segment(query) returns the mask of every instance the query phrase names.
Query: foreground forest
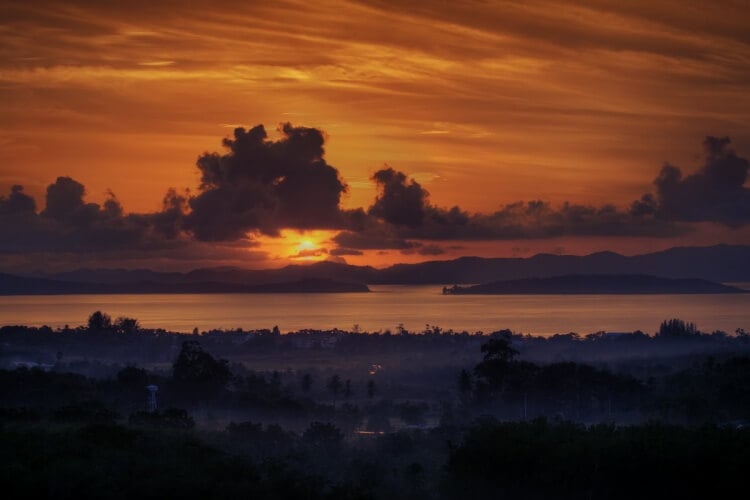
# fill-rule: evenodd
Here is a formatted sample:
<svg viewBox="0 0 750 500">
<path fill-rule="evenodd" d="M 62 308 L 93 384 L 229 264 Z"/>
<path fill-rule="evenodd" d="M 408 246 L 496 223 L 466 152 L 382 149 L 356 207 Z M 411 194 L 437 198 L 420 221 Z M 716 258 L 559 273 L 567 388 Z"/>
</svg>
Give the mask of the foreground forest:
<svg viewBox="0 0 750 500">
<path fill-rule="evenodd" d="M 677 319 L 664 321 L 654 333 L 567 335 L 545 338 L 516 335 L 506 330 L 484 335 L 444 331 L 428 324 L 423 332 L 299 332 L 282 336 L 275 328 L 267 331 L 197 332 L 190 336 L 140 328 L 135 318 L 113 319 L 97 310 L 85 326 L 58 330 L 7 326 L 0 329 L 0 481 L 16 494 L 55 498 L 159 496 L 293 498 L 483 498 L 566 498 L 702 497 L 726 494 L 741 486 L 750 457 L 750 337 L 743 331 L 702 333 L 693 325 Z"/>
</svg>

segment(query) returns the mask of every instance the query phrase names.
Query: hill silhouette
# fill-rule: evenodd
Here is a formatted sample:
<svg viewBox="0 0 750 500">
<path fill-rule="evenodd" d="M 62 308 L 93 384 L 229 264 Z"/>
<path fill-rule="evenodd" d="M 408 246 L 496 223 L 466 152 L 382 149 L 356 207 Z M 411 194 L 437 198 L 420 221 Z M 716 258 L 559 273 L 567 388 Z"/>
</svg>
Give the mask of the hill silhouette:
<svg viewBox="0 0 750 500">
<path fill-rule="evenodd" d="M 365 284 L 343 282 L 322 278 L 307 278 L 289 282 L 254 285 L 211 281 L 199 282 L 174 282 L 142 281 L 119 283 L 77 282 L 46 279 L 25 278 L 0 272 L 0 295 L 51 295 L 74 294 L 116 294 L 159 293 L 354 293 L 369 292 L 369 288 Z"/>
<path fill-rule="evenodd" d="M 342 286 L 325 285 L 322 281 L 319 288 L 347 291 L 350 284 L 470 284 L 572 275 L 646 275 L 663 278 L 678 279 L 688 278 L 720 282 L 737 282 L 750 281 L 750 246 L 719 245 L 707 247 L 679 247 L 659 252 L 633 256 L 625 256 L 612 252 L 601 252 L 583 256 L 539 254 L 529 258 L 495 258 L 463 257 L 452 260 L 395 265 L 381 269 L 330 262 L 321 262 L 308 265 L 290 265 L 282 268 L 254 270 L 230 267 L 203 268 L 187 272 L 161 272 L 145 269 L 82 269 L 59 273 L 38 273 L 12 278 L 5 276 L 0 284 L 1 293 L 12 293 L 8 287 L 19 286 L 18 279 L 38 280 L 25 283 L 29 289 L 43 290 L 34 293 L 155 293 L 250 292 L 264 290 L 252 288 L 273 285 L 285 285 L 300 283 L 305 287 L 306 280 L 328 280 Z"/>
<path fill-rule="evenodd" d="M 673 279 L 644 275 L 567 275 L 558 277 L 500 281 L 465 287 L 456 286 L 442 289 L 445 294 L 706 294 L 729 293 L 747 293 L 745 290 L 701 279 Z"/>
</svg>

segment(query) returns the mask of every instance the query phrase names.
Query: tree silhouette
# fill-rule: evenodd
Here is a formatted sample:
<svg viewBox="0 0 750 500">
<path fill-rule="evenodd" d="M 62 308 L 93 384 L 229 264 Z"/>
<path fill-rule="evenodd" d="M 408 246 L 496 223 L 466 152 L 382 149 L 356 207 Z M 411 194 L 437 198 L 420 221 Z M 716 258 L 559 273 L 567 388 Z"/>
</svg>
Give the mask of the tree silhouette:
<svg viewBox="0 0 750 500">
<path fill-rule="evenodd" d="M 338 374 L 334 374 L 327 382 L 327 387 L 329 391 L 333 394 L 334 398 L 334 404 L 342 388 L 342 384 L 340 376 Z"/>
<path fill-rule="evenodd" d="M 420 486 L 423 481 L 424 472 L 424 468 L 419 462 L 414 462 L 405 467 L 404 472 L 406 483 L 408 484 L 413 495 L 417 495 L 416 494 Z"/>
<path fill-rule="evenodd" d="M 144 369 L 133 366 L 127 366 L 119 371 L 116 376 L 117 383 L 122 386 L 129 389 L 144 392 L 145 387 L 148 383 L 149 379 L 149 375 Z"/>
<path fill-rule="evenodd" d="M 480 399 L 484 396 L 503 392 L 506 387 L 506 380 L 513 371 L 514 367 L 514 363 L 513 359 L 519 352 L 512 348 L 508 338 L 498 337 L 494 337 L 481 346 L 481 352 L 485 354 L 483 360 L 475 366 L 474 371 L 479 380 L 476 385 L 477 395 Z"/>
<path fill-rule="evenodd" d="M 399 417 L 408 425 L 423 425 L 425 422 L 425 415 L 428 409 L 427 403 L 415 403 L 407 401 L 399 405 Z"/>
<path fill-rule="evenodd" d="M 136 333 L 140 329 L 140 325 L 137 319 L 133 318 L 125 317 L 118 317 L 114 324 L 116 332 L 127 334 L 131 334 Z"/>
<path fill-rule="evenodd" d="M 459 375 L 458 380 L 458 387 L 459 393 L 461 400 L 464 404 L 467 403 L 470 397 L 472 389 L 472 381 L 470 373 L 466 369 L 462 369 Z"/>
<path fill-rule="evenodd" d="M 486 343 L 481 346 L 481 352 L 484 353 L 484 360 L 486 361 L 497 360 L 506 362 L 510 362 L 519 352 L 512 347 L 509 339 L 500 337 L 501 338 L 492 338 Z"/>
<path fill-rule="evenodd" d="M 367 383 L 367 394 L 368 398 L 372 399 L 374 396 L 376 391 L 375 382 L 373 379 L 369 379 Z"/>
<path fill-rule="evenodd" d="M 685 321 L 676 318 L 674 319 L 666 320 L 661 323 L 658 336 L 668 338 L 678 338 L 691 337 L 697 335 L 698 331 L 695 324 L 690 322 L 686 323 Z"/>
<path fill-rule="evenodd" d="M 111 317 L 107 314 L 100 311 L 96 311 L 89 316 L 88 321 L 88 331 L 101 331 L 110 330 L 112 327 L 112 321 Z"/>
<path fill-rule="evenodd" d="M 313 382 L 313 378 L 312 377 L 309 373 L 305 373 L 302 378 L 301 381 L 301 387 L 302 391 L 306 394 L 310 392 L 312 387 Z"/>
<path fill-rule="evenodd" d="M 279 391 L 282 385 L 280 372 L 276 370 L 274 370 L 271 375 L 270 383 L 274 391 Z"/>
<path fill-rule="evenodd" d="M 217 360 L 203 350 L 199 342 L 195 341 L 185 341 L 177 358 L 173 365 L 173 379 L 182 384 L 198 390 L 213 391 L 223 388 L 230 378 L 230 372 L 226 360 Z"/>
<path fill-rule="evenodd" d="M 343 441 L 343 435 L 339 429 L 334 425 L 330 423 L 312 422 L 302 435 L 302 440 L 316 452 L 322 452 L 330 454 L 338 451 Z"/>
<path fill-rule="evenodd" d="M 193 428 L 195 425 L 194 419 L 190 416 L 186 410 L 177 408 L 168 408 L 161 412 L 135 412 L 129 416 L 129 423 L 132 425 L 162 429 L 185 430 Z"/>
</svg>

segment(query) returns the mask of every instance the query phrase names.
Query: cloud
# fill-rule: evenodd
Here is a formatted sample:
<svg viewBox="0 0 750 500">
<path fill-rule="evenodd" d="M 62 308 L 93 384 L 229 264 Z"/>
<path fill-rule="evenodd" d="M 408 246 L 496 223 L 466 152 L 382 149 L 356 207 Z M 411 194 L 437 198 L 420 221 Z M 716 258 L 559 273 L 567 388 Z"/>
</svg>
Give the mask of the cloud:
<svg viewBox="0 0 750 500">
<path fill-rule="evenodd" d="M 290 257 L 292 259 L 305 259 L 321 257 L 321 256 L 328 255 L 327 249 L 323 248 L 316 248 L 312 249 L 303 249 L 299 250 L 296 254 Z"/>
<path fill-rule="evenodd" d="M 23 193 L 23 186 L 13 186 L 8 197 L 0 197 L 0 232 L 5 235 L 0 244 L 0 253 L 27 252 L 72 252 L 76 253 L 142 251 L 171 248 L 182 245 L 177 240 L 179 236 L 179 207 L 175 205 L 182 199 L 172 192 L 165 199 L 165 210 L 157 213 L 124 215 L 122 207 L 112 192 L 103 205 L 84 202 L 85 186 L 69 177 L 59 177 L 47 187 L 45 208 L 37 214 L 35 200 Z"/>
<path fill-rule="evenodd" d="M 343 233 L 333 240 L 340 245 L 353 248 L 399 249 L 406 253 L 437 251 L 431 247 L 419 247 L 418 241 L 543 239 L 569 236 L 580 237 L 673 237 L 693 230 L 687 222 L 710 222 L 736 227 L 750 223 L 750 188 L 746 187 L 750 163 L 730 148 L 731 139 L 708 136 L 704 141 L 704 163 L 696 173 L 684 177 L 680 168 L 666 164 L 654 182 L 656 192 L 644 194 L 623 210 L 611 204 L 595 205 L 566 202 L 556 206 L 542 200 L 522 201 L 506 204 L 493 213 L 469 213 L 456 206 L 448 209 L 432 205 L 427 192 L 414 180 L 390 167 L 379 170 L 372 176 L 378 188 L 378 195 L 367 213 L 377 221 L 369 223 L 365 231 L 358 233 Z"/>
<path fill-rule="evenodd" d="M 305 229 L 331 229 L 347 227 L 350 223 L 348 219 L 357 215 L 342 212 L 339 207 L 341 196 L 348 189 L 336 169 L 324 160 L 324 133 L 315 128 L 295 127 L 287 123 L 278 128 L 283 137 L 277 141 L 269 140 L 263 125 L 259 125 L 250 129 L 236 128 L 233 139 L 225 139 L 223 144 L 229 150 L 226 154 L 207 153 L 200 156 L 197 163 L 201 176 L 200 194 L 188 200 L 191 211 L 185 220 L 185 227 L 201 240 L 216 241 L 242 238 L 247 232 L 254 231 L 276 236 L 282 228 Z"/>
<path fill-rule="evenodd" d="M 375 173 L 373 177 L 380 192 L 367 213 L 377 221 L 369 224 L 365 231 L 357 233 L 341 233 L 334 241 L 343 246 L 352 248 L 415 249 L 414 240 L 500 240 L 546 238 L 565 236 L 674 236 L 681 230 L 669 221 L 655 218 L 656 204 L 652 195 L 646 195 L 632 204 L 628 210 L 622 210 L 612 205 L 594 206 L 567 202 L 557 206 L 541 200 L 513 202 L 492 213 L 470 213 L 457 206 L 448 209 L 431 205 L 427 191 L 403 173 L 388 167 Z"/>
<path fill-rule="evenodd" d="M 441 255 L 445 253 L 444 249 L 437 245 L 431 244 L 429 245 L 425 245 L 419 248 L 417 252 L 421 255 L 428 256 L 432 256 Z"/>
<path fill-rule="evenodd" d="M 358 256 L 363 255 L 363 251 L 350 248 L 345 248 L 342 247 L 338 248 L 330 249 L 329 254 L 332 256 L 347 256 L 345 255 L 354 256 Z"/>
<path fill-rule="evenodd" d="M 396 228 L 385 223 L 374 223 L 367 228 L 361 231 L 342 231 L 332 238 L 332 241 L 342 248 L 357 250 L 365 250 L 372 249 L 376 250 L 389 249 L 410 249 L 416 246 L 414 242 L 407 241 L 396 234 L 397 230 Z"/>
<path fill-rule="evenodd" d="M 94 216 L 99 211 L 98 206 L 91 204 L 86 208 L 83 199 L 85 189 L 83 185 L 68 177 L 58 177 L 56 181 L 47 187 L 46 202 L 46 207 L 41 215 L 46 216 L 59 221 L 73 221 L 77 219 L 81 222 L 85 222 L 88 217 Z"/>
<path fill-rule="evenodd" d="M 597 206 L 566 202 L 558 206 L 540 200 L 512 203 L 489 215 L 477 214 L 470 217 L 464 226 L 466 235 L 470 239 L 479 237 L 489 239 L 515 239 L 548 238 L 562 236 L 641 236 L 660 237 L 673 236 L 680 233 L 681 229 L 668 222 L 657 220 L 649 213 L 636 213 L 632 210 L 622 210 L 611 204 Z"/>
<path fill-rule="evenodd" d="M 402 254 L 407 255 L 418 254 L 424 256 L 434 256 L 441 255 L 445 254 L 445 250 L 441 246 L 434 244 L 416 244 L 414 248 L 403 250 L 401 252 Z"/>
<path fill-rule="evenodd" d="M 523 193 L 522 199 L 537 197 L 520 164 L 546 165 L 547 185 L 554 185 L 555 200 L 572 199 L 595 180 L 623 165 L 636 168 L 657 151 L 672 151 L 688 130 L 698 130 L 707 123 L 730 125 L 738 139 L 748 137 L 748 95 L 737 90 L 747 88 L 748 12 L 741 2 L 693 2 L 688 10 L 673 2 L 548 2 L 409 2 L 405 5 L 390 1 L 366 5 L 358 1 L 333 6 L 326 2 L 231 3 L 231 16 L 203 0 L 191 2 L 189 17 L 165 2 L 126 2 L 40 2 L 15 2 L 5 12 L 0 45 L 7 50 L 0 67 L 5 99 L 2 114 L 5 136 L 37 151 L 16 156 L 19 169 L 48 162 L 46 177 L 55 163 L 75 172 L 86 157 L 105 155 L 116 141 L 119 151 L 130 153 L 135 140 L 140 151 L 108 159 L 107 170 L 146 175 L 156 167 L 178 169 L 184 158 L 164 151 L 186 151 L 215 123 L 237 122 L 237 116 L 283 116 L 284 111 L 313 117 L 321 123 L 346 123 L 345 148 L 338 158 L 350 158 L 345 177 L 364 177 L 372 162 L 408 160 L 414 169 L 433 171 L 451 179 L 464 194 L 471 191 L 469 168 L 502 178 L 504 193 Z M 598 200 L 638 194 L 633 170 L 624 184 L 606 183 L 610 191 L 597 193 Z M 151 203 L 162 191 L 146 185 L 130 203 Z M 41 126 L 50 137 L 33 145 L 29 139 Z M 169 60 L 176 63 L 168 66 L 143 66 L 138 63 Z M 495 207 L 486 196 L 472 206 Z M 352 184 L 352 199 L 364 199 L 364 194 Z M 370 144 L 379 158 L 365 158 Z M 435 198 L 439 191 L 423 182 Z M 367 138 L 359 145 L 351 138 Z M 130 168 L 115 169 L 116 162 Z"/>
<path fill-rule="evenodd" d="M 11 188 L 11 192 L 8 197 L 0 196 L 0 217 L 5 216 L 21 216 L 34 214 L 36 210 L 36 204 L 33 198 L 23 193 L 23 186 L 19 185 L 13 185 Z"/>
<path fill-rule="evenodd" d="M 161 211 L 148 214 L 133 214 L 129 216 L 135 220 L 140 220 L 144 224 L 152 227 L 157 233 L 161 234 L 168 239 L 174 239 L 179 237 L 184 223 L 184 219 L 188 209 L 188 194 L 181 195 L 174 189 L 170 187 L 163 199 Z"/>
<path fill-rule="evenodd" d="M 228 258 L 241 259 L 254 244 L 252 233 L 279 234 L 281 229 L 338 229 L 332 249 L 304 249 L 292 258 L 359 256 L 366 250 L 397 250 L 404 254 L 431 256 L 445 254 L 444 242 L 543 239 L 565 237 L 669 237 L 685 234 L 706 221 L 736 228 L 750 222 L 750 189 L 746 185 L 750 164 L 731 149 L 729 138 L 706 137 L 704 163 L 695 173 L 685 176 L 677 166 L 665 165 L 654 182 L 655 193 L 646 193 L 623 208 L 608 204 L 598 206 L 568 202 L 556 205 L 540 200 L 512 202 L 491 213 L 470 213 L 457 206 L 445 208 L 431 204 L 428 192 L 413 178 L 388 166 L 371 176 L 378 193 L 369 209 L 342 210 L 339 203 L 347 188 L 338 171 L 324 160 L 325 133 L 317 129 L 282 125 L 280 140 L 269 140 L 264 127 L 236 128 L 232 139 L 225 139 L 226 154 L 204 153 L 197 161 L 201 182 L 197 195 L 168 189 L 159 212 L 127 214 L 112 191 L 102 204 L 87 202 L 85 185 L 62 175 L 47 187 L 43 211 L 38 211 L 36 201 L 19 185 L 12 186 L 9 193 L 0 197 L 0 249 L 5 261 L 14 255 L 31 254 L 86 255 L 88 260 L 114 258 L 133 259 L 154 258 L 193 261 L 215 250 Z M 255 251 L 252 258 L 261 258 L 265 255 Z"/>
<path fill-rule="evenodd" d="M 747 159 L 739 157 L 730 146 L 731 140 L 727 137 L 720 138 L 709 136 L 704 140 L 704 163 L 696 173 L 684 177 L 680 168 L 666 163 L 654 182 L 657 192 L 657 202 L 656 213 L 658 217 L 667 220 L 698 222 L 703 221 L 712 221 L 735 227 L 750 223 L 750 189 L 744 186 L 747 180 L 749 164 Z"/>
<path fill-rule="evenodd" d="M 60 177 L 47 188 L 45 210 L 37 213 L 35 200 L 24 193 L 22 186 L 13 185 L 8 196 L 0 196 L 0 268 L 15 271 L 62 270 L 80 267 L 105 267 L 156 268 L 164 270 L 181 270 L 207 266 L 230 265 L 240 266 L 268 259 L 268 253 L 256 248 L 256 242 L 245 240 L 230 242 L 199 242 L 183 231 L 182 226 L 187 205 L 187 196 L 170 189 L 164 197 L 162 209 L 158 212 L 126 214 L 112 192 L 102 205 L 85 202 L 85 186 L 69 177 Z"/>
<path fill-rule="evenodd" d="M 378 189 L 379 193 L 374 203 L 368 210 L 369 214 L 388 223 L 399 226 L 418 227 L 422 225 L 424 217 L 428 194 L 414 179 L 408 181 L 405 174 L 388 167 L 377 171 L 372 178 Z"/>
</svg>

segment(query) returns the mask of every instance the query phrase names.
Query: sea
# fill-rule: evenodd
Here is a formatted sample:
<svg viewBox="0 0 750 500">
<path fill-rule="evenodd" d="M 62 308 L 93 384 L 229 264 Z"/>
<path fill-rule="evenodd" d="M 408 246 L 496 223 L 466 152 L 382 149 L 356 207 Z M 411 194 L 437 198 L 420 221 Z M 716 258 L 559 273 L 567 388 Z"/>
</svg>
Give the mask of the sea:
<svg viewBox="0 0 750 500">
<path fill-rule="evenodd" d="M 371 293 L 281 294 L 136 294 L 88 295 L 0 296 L 0 325 L 49 326 L 53 328 L 84 326 L 90 313 L 100 310 L 115 318 L 121 316 L 136 318 L 144 328 L 157 328 L 184 333 L 217 329 L 234 330 L 272 329 L 276 325 L 282 333 L 310 329 L 373 332 L 397 331 L 402 328 L 412 332 L 423 331 L 428 325 L 446 330 L 488 333 L 506 328 L 518 333 L 548 336 L 559 333 L 630 332 L 638 330 L 648 333 L 656 332 L 663 320 L 677 318 L 694 323 L 702 332 L 719 330 L 733 334 L 739 327 L 750 332 L 750 294 L 616 295 L 442 295 L 442 287 L 433 285 L 370 285 Z M 750 283 L 736 284 L 750 290 Z"/>
</svg>

